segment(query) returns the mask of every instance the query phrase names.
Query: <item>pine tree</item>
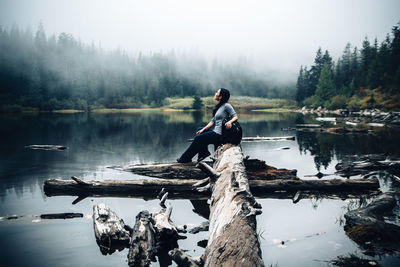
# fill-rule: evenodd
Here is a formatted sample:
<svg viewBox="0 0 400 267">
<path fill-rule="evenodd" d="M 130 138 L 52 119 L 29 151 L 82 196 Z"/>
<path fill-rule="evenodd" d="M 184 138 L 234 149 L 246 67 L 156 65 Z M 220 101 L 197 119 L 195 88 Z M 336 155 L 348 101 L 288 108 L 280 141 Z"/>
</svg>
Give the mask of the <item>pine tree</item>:
<svg viewBox="0 0 400 267">
<path fill-rule="evenodd" d="M 193 98 L 194 99 L 193 101 L 192 108 L 197 110 L 202 109 L 203 105 L 203 103 L 199 95 L 197 94 L 195 94 Z"/>
<path fill-rule="evenodd" d="M 336 94 L 336 89 L 333 80 L 332 75 L 332 71 L 330 66 L 329 63 L 325 63 L 322 69 L 317 86 L 316 92 L 316 96 L 320 98 L 320 99 L 324 101 L 328 100 Z"/>
<path fill-rule="evenodd" d="M 343 81 L 343 85 L 348 86 L 351 81 L 352 77 L 351 76 L 351 67 L 352 59 L 351 48 L 351 44 L 349 43 L 347 43 L 343 53 L 341 62 L 342 62 Z"/>
<path fill-rule="evenodd" d="M 306 97 L 306 84 L 305 75 L 304 71 L 303 66 L 301 66 L 298 77 L 296 87 L 297 88 L 296 95 L 296 99 L 299 103 L 303 101 Z"/>
<path fill-rule="evenodd" d="M 316 87 L 318 83 L 318 81 L 322 68 L 324 64 L 324 61 L 321 48 L 320 47 L 317 51 L 316 56 L 314 61 L 314 65 L 312 66 L 311 67 L 309 75 L 309 85 L 306 96 L 307 97 L 311 96 L 315 94 Z"/>
<path fill-rule="evenodd" d="M 361 83 L 361 86 L 367 86 L 367 77 L 369 66 L 372 60 L 372 49 L 370 45 L 370 43 L 367 37 L 366 36 L 362 44 L 363 46 L 362 50 L 361 51 L 361 75 L 360 79 Z"/>
</svg>

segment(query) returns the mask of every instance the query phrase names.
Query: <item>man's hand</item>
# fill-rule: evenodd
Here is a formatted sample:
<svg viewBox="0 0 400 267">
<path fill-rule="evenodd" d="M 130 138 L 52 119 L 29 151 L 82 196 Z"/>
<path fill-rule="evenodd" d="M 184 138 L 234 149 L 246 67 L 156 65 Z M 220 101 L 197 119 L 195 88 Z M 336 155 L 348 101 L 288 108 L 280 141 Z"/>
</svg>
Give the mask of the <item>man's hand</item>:
<svg viewBox="0 0 400 267">
<path fill-rule="evenodd" d="M 198 135 L 204 132 L 204 128 L 196 132 L 196 135 Z"/>
</svg>

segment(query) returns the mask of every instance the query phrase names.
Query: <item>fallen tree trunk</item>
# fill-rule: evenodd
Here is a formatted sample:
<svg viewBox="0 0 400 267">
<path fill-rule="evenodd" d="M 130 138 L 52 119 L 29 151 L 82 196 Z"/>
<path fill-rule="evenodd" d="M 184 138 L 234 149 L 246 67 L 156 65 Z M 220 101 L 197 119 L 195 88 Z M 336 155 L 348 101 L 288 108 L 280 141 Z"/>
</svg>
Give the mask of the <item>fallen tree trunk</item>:
<svg viewBox="0 0 400 267">
<path fill-rule="evenodd" d="M 400 248 L 400 226 L 393 223 L 390 223 L 385 220 L 384 216 L 391 217 L 395 216 L 393 210 L 396 205 L 396 199 L 394 193 L 385 193 L 376 198 L 374 201 L 365 207 L 347 212 L 344 216 L 346 220 L 345 229 L 347 235 L 364 249 L 369 250 L 370 253 L 374 253 L 380 254 L 388 252 L 398 251 Z"/>
<path fill-rule="evenodd" d="M 197 200 L 206 199 L 211 195 L 210 190 L 201 191 L 195 186 L 198 180 L 189 179 L 181 180 L 176 179 L 160 180 L 153 179 L 139 180 L 121 180 L 85 181 L 85 184 L 79 183 L 72 180 L 49 179 L 45 183 L 44 188 L 46 196 L 56 196 L 67 195 L 78 196 L 82 199 L 89 196 L 102 197 L 141 197 L 150 199 L 154 199 L 159 191 L 163 188 L 169 192 L 168 198 L 173 199 L 177 198 L 181 199 L 183 198 Z M 296 192 L 302 191 L 302 198 L 312 197 L 319 194 L 328 196 L 337 196 L 347 198 L 356 195 L 377 192 L 379 186 L 379 182 L 376 178 L 369 179 L 341 179 L 319 180 L 249 180 L 249 187 L 256 197 L 286 198 L 292 198 Z"/>
<path fill-rule="evenodd" d="M 196 167 L 196 163 L 187 163 L 183 164 L 179 163 L 155 163 L 153 164 L 141 164 L 122 166 L 112 166 L 108 168 L 131 172 L 140 175 L 165 179 L 203 179 L 208 176 L 198 168 Z M 264 161 L 256 159 L 244 159 L 244 163 L 249 180 L 255 179 L 262 180 L 285 179 L 299 179 L 296 175 L 297 171 L 296 170 L 280 169 L 267 165 Z M 210 166 L 214 163 L 210 162 L 204 162 Z"/>
<path fill-rule="evenodd" d="M 72 180 L 50 179 L 44 183 L 44 189 L 47 196 L 71 195 L 76 196 L 82 195 L 91 196 L 147 196 L 153 195 L 152 199 L 163 188 L 170 193 L 168 198 L 172 198 L 176 195 L 181 196 L 197 195 L 202 196 L 209 196 L 211 191 L 199 192 L 195 185 L 199 180 L 188 179 L 184 180 L 170 179 L 157 180 L 153 179 L 141 180 L 121 180 L 85 181 L 85 186 Z M 320 192 L 351 193 L 375 191 L 379 188 L 379 181 L 375 178 L 369 179 L 341 179 L 319 180 L 252 180 L 248 182 L 251 189 L 258 196 L 279 191 L 295 192 L 300 190 L 304 192 Z"/>
<path fill-rule="evenodd" d="M 243 156 L 240 147 L 227 144 L 219 148 L 216 152 L 216 161 L 214 165 L 214 170 L 221 175 L 215 181 L 211 178 L 212 197 L 211 195 L 210 214 L 209 237 L 205 252 L 202 257 L 205 266 L 265 266 L 261 257 L 261 251 L 256 231 L 256 208 L 260 208 L 250 191 L 243 160 Z"/>
</svg>

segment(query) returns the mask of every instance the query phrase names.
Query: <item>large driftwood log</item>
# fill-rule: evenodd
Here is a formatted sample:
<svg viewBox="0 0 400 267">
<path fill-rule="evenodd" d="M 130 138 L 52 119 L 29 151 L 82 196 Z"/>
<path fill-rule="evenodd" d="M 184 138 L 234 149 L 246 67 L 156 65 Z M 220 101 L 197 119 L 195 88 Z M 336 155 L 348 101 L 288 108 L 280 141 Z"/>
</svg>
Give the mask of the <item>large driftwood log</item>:
<svg viewBox="0 0 400 267">
<path fill-rule="evenodd" d="M 146 176 L 165 179 L 205 179 L 208 175 L 196 167 L 196 163 L 187 163 L 183 164 L 179 163 L 155 163 L 153 164 L 141 164 L 122 166 L 113 166 L 108 168 L 132 172 L 138 175 Z M 249 180 L 256 179 L 260 180 L 285 179 L 299 179 L 296 175 L 297 171 L 295 170 L 280 169 L 267 165 L 264 161 L 256 159 L 245 159 L 244 163 Z M 212 166 L 213 162 L 209 161 L 205 164 Z"/>
<path fill-rule="evenodd" d="M 212 183 L 212 192 L 210 208 L 210 214 L 209 237 L 207 247 L 203 257 L 204 266 L 265 266 L 261 257 L 261 251 L 256 231 L 256 220 L 257 208 L 260 208 L 250 191 L 243 160 L 243 156 L 240 147 L 227 144 L 220 147 L 216 152 L 216 160 L 214 168 L 220 175 L 216 181 Z"/>
<path fill-rule="evenodd" d="M 362 208 L 350 211 L 345 214 L 346 223 L 345 228 L 346 234 L 363 248 L 369 250 L 370 253 L 381 253 L 397 251 L 400 249 L 400 226 L 393 223 L 390 223 L 385 220 L 384 216 L 390 217 L 394 217 L 393 210 L 396 205 L 396 199 L 394 193 L 385 193 L 376 198 L 372 203 Z"/>
<path fill-rule="evenodd" d="M 169 192 L 168 198 L 173 199 L 187 199 L 196 200 L 207 199 L 211 194 L 210 189 L 198 190 L 205 187 L 198 187 L 194 186 L 200 181 L 191 179 L 180 180 L 176 179 L 165 179 L 159 180 L 155 179 L 137 180 L 121 180 L 85 181 L 85 184 L 79 183 L 72 180 L 50 179 L 45 182 L 44 188 L 46 196 L 54 196 L 69 195 L 78 196 L 79 200 L 89 196 L 98 197 L 140 197 L 148 199 L 154 199 L 159 191 L 163 188 Z M 263 197 L 285 199 L 290 199 L 294 197 L 298 191 L 301 191 L 301 198 L 308 198 L 317 196 L 347 198 L 353 198 L 358 195 L 377 192 L 379 188 L 379 181 L 375 178 L 369 179 L 341 179 L 319 180 L 250 180 L 249 183 L 251 190 L 256 197 Z"/>
<path fill-rule="evenodd" d="M 101 204 L 93 206 L 93 217 L 94 231 L 97 243 L 103 255 L 115 253 L 115 250 L 121 250 L 129 246 L 130 234 L 125 225 L 122 219 L 119 219 L 117 215 L 106 206 L 105 204 L 101 203 Z"/>
</svg>

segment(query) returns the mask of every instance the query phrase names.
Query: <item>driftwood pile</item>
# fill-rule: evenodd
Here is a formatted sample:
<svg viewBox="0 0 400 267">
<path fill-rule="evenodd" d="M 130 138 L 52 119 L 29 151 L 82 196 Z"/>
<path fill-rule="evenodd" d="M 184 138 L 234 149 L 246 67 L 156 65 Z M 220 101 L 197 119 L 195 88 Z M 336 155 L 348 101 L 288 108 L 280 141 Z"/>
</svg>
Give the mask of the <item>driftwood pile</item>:
<svg viewBox="0 0 400 267">
<path fill-rule="evenodd" d="M 70 181 L 51 179 L 45 182 L 45 192 L 47 196 L 66 195 L 74 195 L 78 197 L 75 203 L 89 196 L 101 197 L 108 196 L 155 198 L 159 195 L 161 210 L 153 215 L 145 210 L 136 215 L 135 227 L 129 227 L 114 213 L 104 205 L 93 206 L 93 219 L 96 239 L 102 253 L 106 254 L 129 247 L 128 262 L 129 266 L 147 266 L 158 257 L 161 266 L 168 266 L 173 259 L 179 266 L 264 266 L 259 243 L 256 232 L 256 215 L 261 213 L 261 207 L 253 197 L 291 198 L 295 204 L 301 199 L 318 196 L 329 197 L 354 198 L 365 194 L 378 193 L 379 183 L 376 178 L 358 179 L 302 180 L 296 176 L 296 170 L 277 169 L 267 165 L 263 161 L 244 158 L 240 147 L 227 144 L 218 149 L 215 154 L 215 162 L 207 162 L 198 164 L 190 163 L 184 164 L 172 163 L 120 166 L 114 166 L 113 168 L 157 178 L 157 179 L 85 181 L 73 176 Z M 200 259 L 194 260 L 178 247 L 177 239 L 182 238 L 178 233 L 185 232 L 185 228 L 175 226 L 170 219 L 172 207 L 166 208 L 164 200 L 182 198 L 189 199 L 195 207 L 194 211 L 210 221 L 194 229 L 187 230 L 193 233 L 202 230 L 209 230 L 209 237 L 205 244 L 206 250 Z M 348 212 L 348 234 L 353 233 L 358 224 L 353 218 L 360 216 L 368 217 L 369 213 L 361 213 L 354 215 Z M 206 203 L 210 198 L 210 205 Z"/>
<path fill-rule="evenodd" d="M 168 193 L 163 188 L 163 194 L 159 194 L 161 199 L 160 204 L 163 208 L 158 212 L 152 215 L 147 211 L 142 211 L 136 217 L 135 225 L 132 230 L 108 208 L 103 204 L 94 206 L 93 218 L 96 240 L 103 254 L 111 253 L 129 246 L 128 261 L 128 266 L 147 266 L 158 257 L 161 266 L 169 266 L 172 259 L 180 266 L 265 266 L 261 257 L 261 251 L 256 231 L 256 215 L 261 213 L 261 208 L 251 193 L 246 173 L 241 150 L 238 146 L 224 145 L 216 151 L 216 160 L 212 169 L 208 164 L 200 163 L 198 167 L 209 176 L 192 186 L 199 188 L 208 188 L 212 191 L 209 218 L 209 238 L 205 252 L 199 261 L 194 260 L 183 251 L 178 248 L 177 240 L 182 237 L 178 234 L 178 228 L 171 222 L 170 218 L 172 207 L 166 209 L 165 202 Z M 75 183 L 81 186 L 89 186 L 81 181 Z"/>
</svg>

